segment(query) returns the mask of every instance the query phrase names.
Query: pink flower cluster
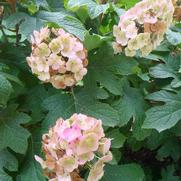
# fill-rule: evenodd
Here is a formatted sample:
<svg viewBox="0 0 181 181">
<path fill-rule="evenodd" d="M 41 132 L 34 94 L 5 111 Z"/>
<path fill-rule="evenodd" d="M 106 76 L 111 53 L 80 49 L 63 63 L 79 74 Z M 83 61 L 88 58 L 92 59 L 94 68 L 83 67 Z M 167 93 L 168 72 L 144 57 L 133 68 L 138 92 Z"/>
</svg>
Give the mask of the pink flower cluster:
<svg viewBox="0 0 181 181">
<path fill-rule="evenodd" d="M 27 57 L 27 61 L 33 73 L 38 76 L 39 79 L 44 82 L 50 82 L 55 88 L 59 89 L 63 89 L 67 87 L 70 87 L 74 85 L 79 81 L 83 79 L 83 77 L 87 72 L 86 67 L 88 63 L 87 56 L 87 52 L 83 45 L 77 38 L 61 29 L 54 29 L 42 28 L 39 32 L 35 30 L 31 38 L 32 48 L 32 52 L 30 57 Z"/>
<path fill-rule="evenodd" d="M 82 114 L 73 114 L 70 118 L 64 121 L 63 119 L 58 119 L 55 126 L 49 130 L 49 133 L 43 135 L 43 151 L 45 155 L 45 161 L 41 158 L 37 156 L 34 157 L 41 165 L 44 170 L 45 175 L 52 181 L 74 181 L 73 177 L 76 175 L 76 179 L 79 172 L 79 170 L 87 167 L 91 168 L 87 181 L 97 181 L 101 179 L 104 173 L 103 169 L 106 162 L 112 161 L 112 155 L 109 150 L 111 145 L 111 139 L 105 137 L 104 131 L 102 125 L 102 121 Z M 75 180 L 83 180 L 80 176 Z"/>
<path fill-rule="evenodd" d="M 113 48 L 116 54 L 124 51 L 127 56 L 135 56 L 138 51 L 142 56 L 146 56 L 155 48 L 160 44 L 164 37 L 164 35 L 169 26 L 171 25 L 173 17 L 174 8 L 171 0 L 143 0 L 135 5 L 134 7 L 130 9 L 124 14 L 120 18 L 119 24 L 114 26 L 113 30 L 113 34 L 115 38 L 115 42 L 113 42 Z"/>
</svg>

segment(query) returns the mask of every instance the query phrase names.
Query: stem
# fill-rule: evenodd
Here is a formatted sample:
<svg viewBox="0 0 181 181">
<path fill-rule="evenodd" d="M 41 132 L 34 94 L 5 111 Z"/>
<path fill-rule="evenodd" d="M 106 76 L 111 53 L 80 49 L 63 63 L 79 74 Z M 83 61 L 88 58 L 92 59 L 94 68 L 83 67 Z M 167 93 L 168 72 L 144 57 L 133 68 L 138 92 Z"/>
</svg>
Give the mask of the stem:
<svg viewBox="0 0 181 181">
<path fill-rule="evenodd" d="M 4 29 L 0 26 L 1 31 L 4 37 L 6 43 L 8 43 L 8 39 L 6 33 L 5 35 Z"/>
<path fill-rule="evenodd" d="M 2 14 L 0 16 L 0 29 L 4 37 L 5 42 L 8 43 L 8 39 L 6 34 L 3 28 L 2 24 L 2 20 L 4 15 L 4 11 L 2 11 Z M 4 9 L 4 8 L 3 7 L 3 9 Z"/>
<path fill-rule="evenodd" d="M 19 24 L 17 24 L 16 27 L 16 44 L 14 45 L 18 46 L 19 42 L 19 38 L 18 34 L 19 30 Z"/>
</svg>

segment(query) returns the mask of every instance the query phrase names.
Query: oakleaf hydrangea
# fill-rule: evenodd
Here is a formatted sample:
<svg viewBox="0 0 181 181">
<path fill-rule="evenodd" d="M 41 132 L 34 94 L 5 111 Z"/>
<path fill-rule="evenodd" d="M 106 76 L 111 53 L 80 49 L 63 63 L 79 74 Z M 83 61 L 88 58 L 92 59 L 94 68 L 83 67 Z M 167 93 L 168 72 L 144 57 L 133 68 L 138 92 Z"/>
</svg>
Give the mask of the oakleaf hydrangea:
<svg viewBox="0 0 181 181">
<path fill-rule="evenodd" d="M 120 17 L 119 24 L 113 27 L 113 34 L 115 38 L 115 42 L 113 42 L 113 47 L 115 54 L 119 53 L 123 51 L 125 52 L 126 56 L 135 56 L 138 51 L 142 56 L 146 56 L 162 42 L 164 38 L 164 35 L 168 28 L 171 24 L 173 18 L 174 8 L 171 0 L 143 0 L 135 5 L 134 7 L 130 9 Z"/>
<path fill-rule="evenodd" d="M 71 87 L 77 83 L 78 81 L 82 80 L 84 75 L 86 75 L 87 71 L 86 67 L 88 63 L 87 56 L 87 51 L 80 40 L 62 29 L 54 29 L 42 28 L 39 32 L 35 30 L 31 38 L 32 48 L 32 52 L 30 57 L 27 57 L 28 64 L 31 68 L 32 73 L 36 75 L 41 81 L 46 82 L 50 82 L 55 88 L 60 89 L 64 89 L 67 87 Z"/>
<path fill-rule="evenodd" d="M 75 181 L 73 180 L 82 181 L 84 180 L 80 177 L 80 171 L 90 167 L 90 172 L 88 176 L 87 181 L 97 181 L 101 179 L 104 173 L 103 169 L 106 162 L 112 161 L 112 155 L 110 151 L 111 139 L 105 137 L 104 131 L 102 125 L 102 121 L 82 114 L 73 114 L 68 120 L 58 119 L 55 126 L 49 130 L 49 133 L 43 135 L 42 148 L 45 156 L 45 160 L 36 155 L 35 158 L 41 165 L 47 178 L 52 181 Z"/>
</svg>

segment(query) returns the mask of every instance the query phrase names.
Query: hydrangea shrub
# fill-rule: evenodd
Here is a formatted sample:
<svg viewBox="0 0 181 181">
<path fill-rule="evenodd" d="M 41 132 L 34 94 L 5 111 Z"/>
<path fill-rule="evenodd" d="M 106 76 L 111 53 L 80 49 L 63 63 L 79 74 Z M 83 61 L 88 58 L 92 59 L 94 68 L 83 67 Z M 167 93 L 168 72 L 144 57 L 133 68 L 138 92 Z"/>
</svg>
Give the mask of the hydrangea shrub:
<svg viewBox="0 0 181 181">
<path fill-rule="evenodd" d="M 39 0 L 27 1 L 5 0 L 0 3 L 0 181 L 121 181 L 181 181 L 181 144 L 180 140 L 181 134 L 181 44 L 180 0 L 122 0 L 118 1 L 102 0 L 65 0 L 61 1 Z"/>
</svg>

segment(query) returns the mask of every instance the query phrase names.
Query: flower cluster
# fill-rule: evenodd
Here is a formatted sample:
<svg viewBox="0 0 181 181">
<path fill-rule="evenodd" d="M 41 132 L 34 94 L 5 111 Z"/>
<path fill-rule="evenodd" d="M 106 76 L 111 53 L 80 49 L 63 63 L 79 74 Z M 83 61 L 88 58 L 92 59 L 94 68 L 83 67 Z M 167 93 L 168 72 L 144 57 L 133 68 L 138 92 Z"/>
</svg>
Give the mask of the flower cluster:
<svg viewBox="0 0 181 181">
<path fill-rule="evenodd" d="M 181 0 L 172 0 L 173 4 L 175 8 L 174 15 L 174 20 L 179 21 L 181 21 Z"/>
<path fill-rule="evenodd" d="M 58 119 L 55 126 L 49 130 L 49 133 L 43 135 L 43 140 L 42 145 L 43 151 L 45 155 L 45 161 L 41 158 L 37 156 L 34 157 L 41 165 L 44 170 L 45 175 L 52 181 L 80 181 L 84 180 L 80 177 L 79 172 L 82 169 L 86 167 L 91 167 L 91 168 L 87 181 L 96 181 L 100 180 L 104 173 L 103 168 L 106 162 L 112 161 L 112 155 L 109 150 L 111 145 L 111 139 L 105 137 L 103 128 L 102 127 L 102 121 L 82 114 L 73 114 L 70 118 L 64 121 L 63 119 Z"/>
<path fill-rule="evenodd" d="M 39 32 L 35 30 L 31 38 L 32 48 L 32 52 L 30 57 L 27 57 L 27 61 L 33 73 L 38 76 L 39 79 L 44 82 L 50 82 L 55 88 L 59 89 L 63 89 L 75 85 L 78 81 L 82 80 L 83 76 L 87 73 L 86 67 L 88 63 L 87 56 L 87 52 L 82 43 L 76 38 L 72 35 L 66 32 L 62 29 L 54 29 L 42 28 Z"/>
<path fill-rule="evenodd" d="M 143 0 L 135 5 L 134 7 L 130 9 L 120 17 L 119 24 L 114 26 L 113 30 L 113 34 L 116 40 L 113 44 L 113 47 L 116 54 L 125 51 L 126 56 L 135 56 L 138 50 L 142 56 L 146 56 L 155 48 L 160 44 L 164 37 L 166 31 L 170 25 L 172 21 L 173 17 L 174 8 L 171 0 Z"/>
</svg>

